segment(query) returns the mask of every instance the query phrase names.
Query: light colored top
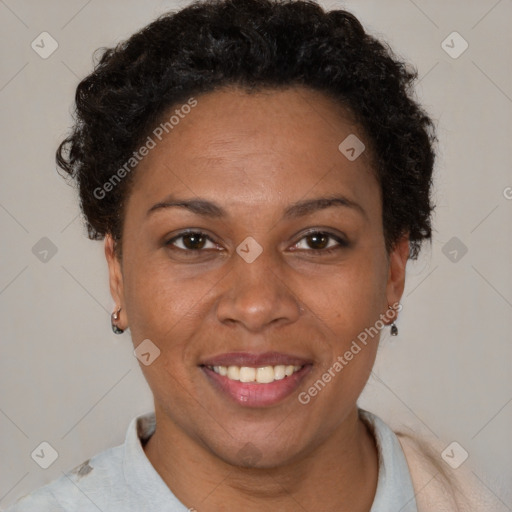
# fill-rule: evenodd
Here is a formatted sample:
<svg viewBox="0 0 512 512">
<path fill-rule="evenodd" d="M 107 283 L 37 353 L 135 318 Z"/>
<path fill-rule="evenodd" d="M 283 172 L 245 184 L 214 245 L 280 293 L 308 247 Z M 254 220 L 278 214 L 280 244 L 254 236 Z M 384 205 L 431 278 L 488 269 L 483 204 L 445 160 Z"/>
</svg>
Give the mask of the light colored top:
<svg viewBox="0 0 512 512">
<path fill-rule="evenodd" d="M 151 412 L 132 419 L 128 428 L 124 444 L 109 449 L 96 455 L 62 476 L 17 501 L 5 512 L 113 512 L 186 512 L 193 509 L 194 504 L 183 504 L 175 496 L 154 468 L 143 450 L 143 446 L 156 429 L 155 414 Z M 378 483 L 373 505 L 370 512 L 423 512 L 417 508 L 413 484 L 404 451 L 412 453 L 416 445 L 404 443 L 380 418 L 369 412 L 359 409 L 360 416 L 370 428 L 375 438 L 379 460 Z M 445 510 L 458 510 L 453 507 Z"/>
</svg>

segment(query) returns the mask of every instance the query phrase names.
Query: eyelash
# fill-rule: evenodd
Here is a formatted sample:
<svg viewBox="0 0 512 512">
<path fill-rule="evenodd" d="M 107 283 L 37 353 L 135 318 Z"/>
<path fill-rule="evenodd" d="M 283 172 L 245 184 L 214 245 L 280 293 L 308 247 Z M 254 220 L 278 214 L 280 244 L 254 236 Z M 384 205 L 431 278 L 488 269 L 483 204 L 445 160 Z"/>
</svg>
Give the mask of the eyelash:
<svg viewBox="0 0 512 512">
<path fill-rule="evenodd" d="M 305 252 L 321 255 L 330 254 L 338 250 L 349 247 L 349 243 L 341 237 L 327 231 L 317 230 L 313 230 L 304 234 L 294 245 L 295 246 L 299 244 L 303 240 L 313 235 L 323 235 L 329 239 L 328 246 L 331 240 L 333 240 L 338 244 L 324 249 L 314 249 L 308 248 Z"/>
<path fill-rule="evenodd" d="M 337 245 L 322 249 L 306 249 L 306 252 L 316 254 L 329 254 L 343 248 L 347 248 L 349 244 L 346 240 L 334 234 L 327 231 L 317 230 L 306 232 L 293 246 L 297 246 L 300 242 L 313 235 L 325 235 L 331 240 L 337 241 Z M 201 252 L 207 249 L 185 249 L 175 246 L 174 243 L 178 240 L 188 235 L 198 235 L 205 238 L 208 242 L 215 243 L 208 235 L 203 232 L 198 230 L 199 231 L 188 231 L 182 232 L 172 238 L 165 243 L 166 246 L 170 246 L 174 249 L 190 255 Z"/>
</svg>

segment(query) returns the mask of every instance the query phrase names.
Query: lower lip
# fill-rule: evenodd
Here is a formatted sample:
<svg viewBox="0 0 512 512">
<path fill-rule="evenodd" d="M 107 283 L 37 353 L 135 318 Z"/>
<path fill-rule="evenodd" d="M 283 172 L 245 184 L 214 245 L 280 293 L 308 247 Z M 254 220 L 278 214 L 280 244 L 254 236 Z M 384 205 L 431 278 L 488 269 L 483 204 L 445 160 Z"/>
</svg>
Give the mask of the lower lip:
<svg viewBox="0 0 512 512">
<path fill-rule="evenodd" d="M 225 376 L 222 376 L 207 367 L 203 366 L 201 368 L 215 388 L 223 393 L 240 405 L 248 407 L 262 407 L 274 405 L 280 402 L 290 395 L 297 389 L 304 378 L 311 370 L 312 366 L 308 364 L 304 366 L 299 370 L 291 375 L 279 380 L 270 383 L 262 384 L 255 382 L 245 383 L 229 379 Z"/>
</svg>

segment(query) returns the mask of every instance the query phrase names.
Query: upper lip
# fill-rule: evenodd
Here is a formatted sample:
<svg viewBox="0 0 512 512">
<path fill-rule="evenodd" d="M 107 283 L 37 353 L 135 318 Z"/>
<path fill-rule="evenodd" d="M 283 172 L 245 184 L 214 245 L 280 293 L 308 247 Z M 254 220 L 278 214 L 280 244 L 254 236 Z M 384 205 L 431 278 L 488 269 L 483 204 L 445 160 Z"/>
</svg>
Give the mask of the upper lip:
<svg viewBox="0 0 512 512">
<path fill-rule="evenodd" d="M 208 366 L 237 366 L 256 367 L 283 365 L 303 366 L 308 364 L 312 364 L 312 361 L 304 358 L 293 355 L 276 352 L 255 353 L 243 352 L 231 352 L 217 355 L 202 361 L 199 365 Z"/>
</svg>

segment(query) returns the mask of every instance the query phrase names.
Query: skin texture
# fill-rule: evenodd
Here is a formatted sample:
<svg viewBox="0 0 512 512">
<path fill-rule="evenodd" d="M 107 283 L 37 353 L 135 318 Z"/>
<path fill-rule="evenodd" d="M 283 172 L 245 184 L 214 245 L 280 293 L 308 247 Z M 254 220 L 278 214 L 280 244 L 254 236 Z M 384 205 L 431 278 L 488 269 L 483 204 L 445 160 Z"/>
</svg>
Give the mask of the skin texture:
<svg viewBox="0 0 512 512">
<path fill-rule="evenodd" d="M 134 346 L 149 338 L 162 352 L 150 366 L 140 365 L 154 396 L 157 430 L 144 448 L 149 460 L 181 502 L 201 512 L 228 510 L 278 510 L 369 511 L 374 498 L 378 471 L 377 453 L 372 435 L 358 418 L 356 402 L 371 372 L 379 342 L 377 335 L 305 406 L 298 401 L 297 393 L 308 389 L 350 346 L 359 333 L 371 326 L 402 296 L 409 248 L 406 236 L 387 254 L 385 249 L 379 186 L 370 168 L 369 149 L 351 163 L 337 147 L 352 132 L 364 141 L 364 135 L 340 107 L 321 93 L 302 88 L 252 93 L 229 88 L 197 97 L 198 105 L 140 162 L 125 209 L 122 262 L 117 258 L 111 236 L 105 242 L 112 296 L 121 309 L 118 325 L 131 331 Z M 314 366 L 297 391 L 274 406 L 247 409 L 215 390 L 198 365 L 207 357 L 238 351 L 260 353 L 274 350 L 312 360 Z M 148 215 L 150 207 L 170 197 L 182 199 L 203 199 L 214 202 L 227 213 L 220 219 L 179 208 L 160 208 Z M 335 195 L 344 196 L 362 207 L 330 206 L 293 218 L 283 217 L 284 210 L 295 202 Z M 200 251 L 183 249 L 184 238 L 167 247 L 165 243 L 189 227 L 202 231 L 212 238 Z M 338 247 L 329 254 L 307 236 L 311 228 L 345 238 L 349 245 L 343 248 L 331 237 L 327 247 Z M 254 262 L 248 263 L 235 252 L 238 245 L 250 235 L 264 250 Z M 244 456 L 249 447 L 257 455 L 249 464 Z"/>
</svg>

